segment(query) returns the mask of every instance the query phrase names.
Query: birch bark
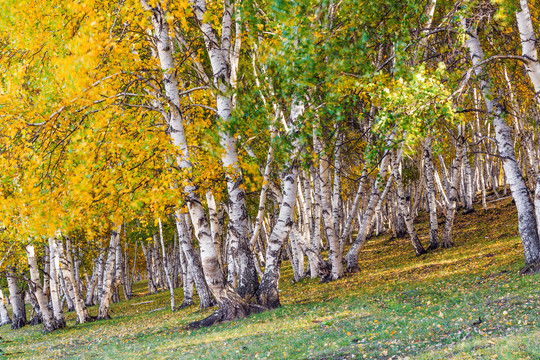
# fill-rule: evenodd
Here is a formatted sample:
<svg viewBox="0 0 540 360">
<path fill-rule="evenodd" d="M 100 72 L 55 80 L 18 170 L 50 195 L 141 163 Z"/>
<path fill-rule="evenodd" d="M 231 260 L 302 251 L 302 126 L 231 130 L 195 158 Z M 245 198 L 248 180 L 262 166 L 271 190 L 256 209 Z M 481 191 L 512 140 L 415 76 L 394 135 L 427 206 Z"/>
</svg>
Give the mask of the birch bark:
<svg viewBox="0 0 540 360">
<path fill-rule="evenodd" d="M 171 311 L 175 311 L 176 310 L 175 305 L 175 299 L 174 288 L 172 280 L 172 275 L 170 274 L 168 265 L 166 259 L 166 253 L 163 235 L 162 225 L 161 218 L 158 218 L 159 228 L 159 234 L 162 253 L 163 261 L 164 268 L 167 280 L 170 293 L 170 297 Z"/>
<path fill-rule="evenodd" d="M 24 292 L 20 289 L 17 283 L 17 278 L 16 271 L 14 267 L 9 269 L 7 276 L 7 280 L 10 297 L 10 301 L 12 308 L 12 323 L 11 328 L 14 330 L 21 328 L 27 324 L 27 319 L 26 312 L 23 295 Z"/>
<path fill-rule="evenodd" d="M 436 198 L 434 178 L 434 166 L 432 158 L 431 139 L 428 139 L 424 148 L 424 158 L 425 174 L 427 186 L 427 194 L 428 206 L 430 218 L 430 236 L 429 249 L 436 249 L 439 244 L 438 226 L 437 211 Z"/>
<path fill-rule="evenodd" d="M 228 229 L 230 251 L 236 263 L 237 277 L 237 291 L 239 295 L 247 299 L 254 295 L 258 286 L 258 279 L 248 242 L 248 218 L 244 185 L 244 179 L 239 164 L 235 137 L 223 128 L 220 132 L 220 143 L 223 149 L 222 161 L 226 176 L 228 195 L 229 218 Z M 236 45 L 233 54 L 234 55 L 232 65 L 230 59 L 233 21 L 232 17 L 233 7 L 228 0 L 224 0 L 224 9 L 222 18 L 221 41 L 219 41 L 216 32 L 210 23 L 206 22 L 205 16 L 207 9 L 205 0 L 195 0 L 192 8 L 204 38 L 212 69 L 214 86 L 217 91 L 216 100 L 217 114 L 223 125 L 229 122 L 233 106 L 233 97 L 231 92 L 234 88 L 236 73 L 237 59 L 240 53 L 240 34 L 236 34 Z M 234 68 L 233 79 L 231 79 L 231 68 Z"/>
<path fill-rule="evenodd" d="M 346 256 L 347 262 L 347 267 L 349 272 L 354 272 L 358 270 L 358 255 L 365 242 L 368 232 L 371 228 L 372 219 L 375 213 L 375 208 L 381 196 L 380 186 L 381 188 L 381 180 L 383 181 L 386 176 L 390 159 L 389 153 L 386 153 L 381 162 L 379 174 L 374 184 L 360 227 L 359 231 L 356 238 Z"/>
<path fill-rule="evenodd" d="M 12 324 L 12 321 L 7 310 L 2 289 L 0 289 L 0 326 L 9 325 L 7 324 Z"/>
<path fill-rule="evenodd" d="M 30 285 L 36 297 L 42 316 L 42 322 L 43 326 L 42 331 L 46 333 L 62 328 L 62 324 L 57 323 L 51 311 L 48 306 L 48 302 L 42 288 L 34 246 L 32 245 L 26 245 L 26 252 L 28 261 L 31 280 Z"/>
<path fill-rule="evenodd" d="M 77 285 L 77 283 L 74 272 L 73 259 L 71 255 L 69 239 L 67 242 L 67 249 L 64 249 L 63 242 L 60 238 L 56 242 L 57 257 L 59 257 L 59 267 L 63 275 L 66 286 L 67 292 L 65 295 L 72 298 L 77 316 L 77 323 L 81 324 L 92 320 L 89 314 L 85 303 Z"/>
<path fill-rule="evenodd" d="M 405 197 L 404 189 L 401 175 L 400 171 L 399 166 L 401 155 L 401 149 L 397 155 L 393 155 L 393 162 L 392 166 L 393 172 L 393 177 L 396 184 L 397 195 L 398 199 L 398 205 L 401 213 L 408 233 L 411 239 L 412 244 L 414 249 L 417 256 L 424 254 L 426 252 L 421 243 L 419 239 L 411 217 L 409 211 Z"/>
<path fill-rule="evenodd" d="M 462 24 L 468 35 L 467 44 L 473 64 L 475 67 L 475 71 L 480 83 L 480 88 L 483 95 L 488 113 L 492 116 L 498 150 L 501 157 L 506 178 L 511 190 L 513 198 L 515 202 L 518 214 L 518 226 L 524 250 L 525 260 L 526 265 L 530 267 L 540 262 L 540 244 L 536 219 L 533 204 L 529 196 L 529 192 L 525 182 L 520 168 L 516 158 L 514 146 L 510 129 L 504 120 L 503 109 L 497 100 L 493 99 L 488 81 L 488 76 L 484 71 L 484 67 L 477 65 L 483 60 L 484 56 L 478 36 L 474 28 L 467 26 L 466 20 L 462 20 Z"/>
<path fill-rule="evenodd" d="M 60 302 L 59 285 L 58 275 L 60 267 L 59 262 L 59 256 L 54 239 L 49 237 L 48 241 L 49 245 L 49 257 L 50 261 L 49 272 L 49 282 L 52 307 L 54 316 L 58 324 L 61 324 L 63 328 L 66 325 L 62 307 Z"/>
<path fill-rule="evenodd" d="M 116 252 L 117 244 L 119 241 L 120 233 L 121 229 L 121 225 L 115 227 L 115 229 L 111 231 L 111 237 L 108 254 L 107 260 L 105 266 L 103 285 L 103 292 L 98 311 L 97 320 L 110 319 L 109 311 L 113 293 L 114 287 L 113 285 L 115 268 Z"/>
<path fill-rule="evenodd" d="M 202 265 L 207 283 L 219 306 L 218 311 L 202 321 L 191 324 L 193 327 L 208 326 L 220 321 L 228 321 L 248 316 L 250 310 L 246 301 L 232 288 L 227 284 L 218 260 L 208 219 L 199 196 L 193 183 L 189 181 L 184 187 L 185 198 L 195 232 L 200 244 Z M 143 8 L 150 12 L 157 45 L 158 55 L 163 75 L 163 83 L 170 107 L 169 125 L 172 143 L 179 148 L 180 152 L 176 160 L 178 166 L 182 169 L 191 169 L 190 156 L 184 129 L 183 121 L 180 111 L 179 85 L 176 77 L 169 32 L 169 26 L 166 20 L 164 11 L 159 4 L 154 7 L 150 6 L 145 0 L 141 0 Z M 201 27 L 206 29 L 211 26 L 202 20 L 206 7 L 205 1 L 195 1 L 193 6 L 196 17 L 200 23 Z M 217 43 L 215 37 L 207 40 L 210 46 Z"/>
</svg>

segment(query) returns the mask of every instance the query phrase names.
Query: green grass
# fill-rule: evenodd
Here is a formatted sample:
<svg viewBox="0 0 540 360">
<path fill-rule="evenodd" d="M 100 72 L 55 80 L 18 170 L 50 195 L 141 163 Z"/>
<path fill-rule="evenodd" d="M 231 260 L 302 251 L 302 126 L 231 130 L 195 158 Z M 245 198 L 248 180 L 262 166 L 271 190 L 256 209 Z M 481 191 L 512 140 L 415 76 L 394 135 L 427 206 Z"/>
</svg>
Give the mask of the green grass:
<svg viewBox="0 0 540 360">
<path fill-rule="evenodd" d="M 288 263 L 284 263 L 280 288 L 283 307 L 241 320 L 195 331 L 186 329 L 186 324 L 210 314 L 212 310 L 200 311 L 196 306 L 173 313 L 168 310 L 161 310 L 148 314 L 151 310 L 168 306 L 169 296 L 167 292 L 147 296 L 145 283 L 138 283 L 135 292 L 141 296 L 113 305 L 112 320 L 74 326 L 74 314 L 69 313 L 68 328 L 43 336 L 39 326 L 12 331 L 6 326 L 0 329 L 0 334 L 6 342 L 0 346 L 8 355 L 8 359 L 64 359 L 68 358 L 145 359 L 169 358 L 174 359 L 342 359 L 365 358 L 390 359 L 540 359 L 540 275 L 520 276 L 519 271 L 523 265 L 522 249 L 517 233 L 517 218 L 512 204 L 504 200 L 492 209 L 458 217 L 455 229 L 455 248 L 441 250 L 416 258 L 408 239 L 392 239 L 387 235 L 370 239 L 360 256 L 361 272 L 330 283 L 320 284 L 315 280 L 308 279 L 292 284 L 292 271 Z M 424 214 L 418 224 L 423 243 L 427 243 L 427 222 Z M 472 325 L 479 318 L 483 319 L 479 325 Z M 144 301 L 155 302 L 133 306 Z M 91 308 L 92 315 L 98 310 Z"/>
</svg>

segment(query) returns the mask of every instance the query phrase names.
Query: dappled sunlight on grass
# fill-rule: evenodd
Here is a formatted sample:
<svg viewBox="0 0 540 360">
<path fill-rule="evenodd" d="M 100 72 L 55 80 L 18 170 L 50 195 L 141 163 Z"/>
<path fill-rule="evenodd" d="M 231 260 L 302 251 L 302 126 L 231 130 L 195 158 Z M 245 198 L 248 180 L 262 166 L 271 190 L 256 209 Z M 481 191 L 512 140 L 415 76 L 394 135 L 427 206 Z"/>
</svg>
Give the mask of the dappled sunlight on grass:
<svg viewBox="0 0 540 360">
<path fill-rule="evenodd" d="M 194 331 L 186 328 L 187 323 L 208 316 L 214 309 L 200 310 L 195 306 L 171 313 L 167 291 L 147 296 L 146 282 L 136 284 L 135 293 L 146 295 L 112 305 L 113 319 L 75 326 L 73 313 L 68 314 L 68 328 L 51 334 L 41 335 L 39 327 L 26 327 L 17 331 L 1 328 L 0 335 L 8 341 L 0 347 L 14 358 L 126 358 L 238 359 L 255 358 L 278 359 L 337 359 L 370 358 L 387 359 L 396 356 L 424 359 L 466 359 L 470 358 L 535 359 L 540 357 L 540 315 L 539 276 L 520 276 L 519 271 L 523 265 L 523 254 L 517 232 L 516 212 L 508 201 L 503 201 L 487 212 L 479 209 L 473 214 L 457 216 L 454 248 L 436 250 L 420 257 L 415 256 L 408 239 L 392 239 L 387 235 L 369 239 L 360 255 L 360 273 L 348 275 L 334 282 L 320 284 L 318 280 L 306 278 L 292 283 L 292 270 L 288 262 L 283 263 L 280 291 L 283 307 L 236 321 Z M 425 235 L 428 229 L 425 214 L 420 214 L 417 226 L 420 234 Z M 94 315 L 98 310 L 94 306 L 90 311 Z M 181 299 L 181 288 L 176 295 Z"/>
</svg>

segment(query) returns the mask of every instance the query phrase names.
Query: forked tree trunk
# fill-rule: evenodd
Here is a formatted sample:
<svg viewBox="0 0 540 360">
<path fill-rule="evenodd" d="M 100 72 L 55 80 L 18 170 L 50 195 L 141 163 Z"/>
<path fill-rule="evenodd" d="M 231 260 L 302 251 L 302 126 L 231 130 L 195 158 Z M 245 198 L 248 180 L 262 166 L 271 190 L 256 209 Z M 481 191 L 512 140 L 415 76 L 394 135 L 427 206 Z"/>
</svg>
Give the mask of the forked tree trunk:
<svg viewBox="0 0 540 360">
<path fill-rule="evenodd" d="M 350 272 L 354 272 L 358 270 L 358 255 L 366 240 L 368 233 L 371 229 L 372 220 L 375 213 L 375 208 L 378 203 L 381 196 L 380 185 L 381 187 L 381 181 L 385 181 L 388 165 L 390 160 L 390 156 L 387 152 L 384 156 L 380 166 L 379 176 L 377 178 L 373 186 L 372 191 L 357 236 L 346 256 L 347 262 L 347 270 Z"/>
<path fill-rule="evenodd" d="M 40 309 L 41 310 L 43 327 L 42 332 L 47 333 L 56 330 L 65 326 L 65 323 L 61 324 L 57 323 L 51 311 L 48 306 L 48 302 L 42 288 L 37 261 L 35 254 L 35 250 L 33 245 L 26 245 L 26 252 L 28 261 L 31 280 L 30 285 L 34 293 Z"/>
<path fill-rule="evenodd" d="M 235 136 L 222 128 L 219 132 L 221 146 L 223 150 L 221 158 L 225 172 L 228 194 L 229 216 L 228 231 L 230 243 L 230 251 L 236 263 L 237 289 L 238 294 L 246 299 L 251 298 L 255 293 L 259 284 L 253 258 L 249 248 L 248 229 L 248 218 L 243 175 L 239 165 Z M 232 35 L 232 4 L 225 1 L 222 22 L 221 41 L 218 40 L 218 35 L 210 22 L 206 18 L 206 0 L 197 0 L 192 3 L 193 12 L 202 32 L 213 73 L 214 85 L 217 89 L 216 94 L 216 102 L 217 114 L 224 126 L 228 123 L 234 106 L 232 92 L 235 85 L 235 80 L 231 73 L 237 66 L 237 59 L 239 55 L 241 34 L 236 34 L 235 58 L 233 62 L 230 61 Z"/>
<path fill-rule="evenodd" d="M 219 310 L 207 318 L 191 324 L 193 327 L 208 326 L 221 321 L 229 321 L 248 316 L 250 312 L 249 304 L 232 288 L 227 284 L 218 260 L 216 251 L 211 234 L 209 222 L 194 184 L 189 181 L 184 187 L 185 198 L 192 221 L 193 226 L 201 248 L 201 259 L 206 281 L 219 306 Z M 182 119 L 178 80 L 175 75 L 175 66 L 172 54 L 172 48 L 169 36 L 169 28 L 164 11 L 159 4 L 155 7 L 151 7 L 145 0 L 141 0 L 143 8 L 151 12 L 152 21 L 161 68 L 163 72 L 163 83 L 166 95 L 171 105 L 169 119 L 170 133 L 173 144 L 179 148 L 179 154 L 177 158 L 177 165 L 181 168 L 189 171 L 192 167 Z M 211 26 L 202 20 L 206 7 L 205 1 L 196 0 L 193 5 L 199 24 L 204 27 Z"/>
</svg>

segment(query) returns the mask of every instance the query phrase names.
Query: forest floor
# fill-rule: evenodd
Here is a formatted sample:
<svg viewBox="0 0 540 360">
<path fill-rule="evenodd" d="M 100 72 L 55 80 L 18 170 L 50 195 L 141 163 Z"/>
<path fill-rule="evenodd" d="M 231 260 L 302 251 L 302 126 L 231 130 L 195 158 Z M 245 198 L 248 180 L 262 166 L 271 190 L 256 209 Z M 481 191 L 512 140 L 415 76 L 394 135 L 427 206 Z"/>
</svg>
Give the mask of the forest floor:
<svg viewBox="0 0 540 360">
<path fill-rule="evenodd" d="M 13 331 L 7 326 L 0 328 L 0 346 L 6 359 L 59 359 L 82 358 L 130 359 L 134 358 L 209 359 L 351 359 L 365 358 L 386 359 L 540 359 L 540 275 L 528 276 L 518 275 L 523 263 L 522 248 L 517 233 L 517 215 L 510 199 L 489 203 L 488 212 L 478 208 L 475 213 L 458 216 L 455 226 L 455 248 L 437 250 L 416 258 L 408 239 L 394 239 L 387 235 L 371 238 L 360 256 L 361 272 L 330 283 L 319 284 L 317 280 L 307 279 L 292 284 L 292 271 L 288 263 L 284 263 L 280 285 L 283 308 L 254 315 L 246 319 L 197 330 L 188 330 L 185 325 L 210 314 L 212 310 L 200 311 L 197 306 L 172 313 L 169 309 L 169 292 L 147 295 L 144 282 L 136 285 L 136 298 L 112 305 L 112 320 L 75 325 L 73 312 L 68 314 L 68 328 L 43 336 L 38 325 Z M 428 242 L 428 218 L 424 215 L 418 218 L 419 233 L 424 244 Z M 183 297 L 178 289 L 178 304 Z M 89 310 L 94 314 L 98 310 L 94 307 Z"/>
</svg>

